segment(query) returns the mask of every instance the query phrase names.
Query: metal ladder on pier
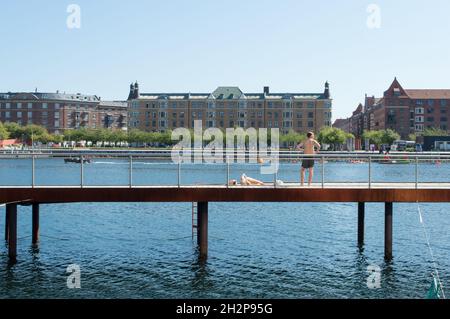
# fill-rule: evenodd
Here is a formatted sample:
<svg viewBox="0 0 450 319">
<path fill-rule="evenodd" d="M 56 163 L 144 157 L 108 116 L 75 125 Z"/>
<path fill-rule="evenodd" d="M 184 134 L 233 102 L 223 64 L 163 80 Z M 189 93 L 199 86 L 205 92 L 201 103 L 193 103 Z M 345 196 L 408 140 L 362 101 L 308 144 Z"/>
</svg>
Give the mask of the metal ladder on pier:
<svg viewBox="0 0 450 319">
<path fill-rule="evenodd" d="M 198 210 L 197 207 L 197 202 L 192 202 L 192 239 L 193 241 L 195 236 L 196 238 L 197 232 L 198 231 L 196 231 L 198 227 L 197 222 L 197 214 Z"/>
</svg>

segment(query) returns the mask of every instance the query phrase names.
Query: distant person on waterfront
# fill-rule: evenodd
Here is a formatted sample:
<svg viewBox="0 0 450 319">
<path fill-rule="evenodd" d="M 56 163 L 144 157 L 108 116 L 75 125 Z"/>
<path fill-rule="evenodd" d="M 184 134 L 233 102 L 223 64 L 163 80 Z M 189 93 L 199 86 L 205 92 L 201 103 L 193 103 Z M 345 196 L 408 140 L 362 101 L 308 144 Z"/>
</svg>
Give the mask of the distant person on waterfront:
<svg viewBox="0 0 450 319">
<path fill-rule="evenodd" d="M 307 139 L 296 147 L 303 151 L 305 155 L 312 155 L 316 154 L 316 147 L 319 152 L 321 147 L 320 143 L 315 140 L 314 132 L 309 132 L 307 135 Z M 314 158 L 307 158 L 302 160 L 301 177 L 301 186 L 304 186 L 304 182 L 306 170 L 309 170 L 308 182 L 308 186 L 311 186 L 313 178 L 314 172 Z"/>
<path fill-rule="evenodd" d="M 265 183 L 263 182 L 250 177 L 246 176 L 246 174 L 242 174 L 241 177 L 241 181 L 240 179 L 241 184 L 239 185 L 244 186 L 265 186 Z M 237 186 L 238 184 L 237 180 L 231 180 L 228 185 Z"/>
</svg>

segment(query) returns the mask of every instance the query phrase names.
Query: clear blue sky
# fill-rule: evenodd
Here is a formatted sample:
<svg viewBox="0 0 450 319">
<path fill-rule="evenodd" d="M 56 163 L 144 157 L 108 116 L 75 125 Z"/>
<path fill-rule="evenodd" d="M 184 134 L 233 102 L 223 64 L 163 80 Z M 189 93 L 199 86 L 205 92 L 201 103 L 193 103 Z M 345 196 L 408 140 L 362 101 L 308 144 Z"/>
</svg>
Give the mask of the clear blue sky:
<svg viewBox="0 0 450 319">
<path fill-rule="evenodd" d="M 419 0 L 349 0 L 345 1 L 317 0 L 228 0 L 224 1 L 194 0 L 141 1 L 137 0 L 58 0 L 2 1 L 0 8 L 0 91 L 32 91 L 37 87 L 39 91 L 64 91 L 75 93 L 98 94 L 104 99 L 126 99 L 130 81 L 139 80 L 142 92 L 210 92 L 220 85 L 237 85 L 244 91 L 262 91 L 263 85 L 269 85 L 272 91 L 322 92 L 325 80 L 330 81 L 334 104 L 334 118 L 348 116 L 358 103 L 363 101 L 365 93 L 380 96 L 396 75 L 406 88 L 450 88 L 450 25 L 449 20 L 450 0 L 423 1 Z M 74 3 L 81 7 L 81 29 L 67 29 L 67 6 Z M 381 10 L 381 29 L 368 29 L 366 22 L 369 15 L 366 10 L 370 3 L 377 3 Z"/>
</svg>

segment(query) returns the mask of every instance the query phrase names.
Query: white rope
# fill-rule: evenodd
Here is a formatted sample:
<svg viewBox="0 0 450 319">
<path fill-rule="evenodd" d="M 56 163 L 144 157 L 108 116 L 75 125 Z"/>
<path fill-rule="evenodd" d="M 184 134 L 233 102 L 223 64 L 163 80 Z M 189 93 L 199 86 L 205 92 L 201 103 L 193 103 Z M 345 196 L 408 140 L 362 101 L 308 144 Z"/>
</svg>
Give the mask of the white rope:
<svg viewBox="0 0 450 319">
<path fill-rule="evenodd" d="M 437 264 L 434 255 L 432 248 L 430 244 L 429 236 L 425 225 L 421 209 L 418 201 L 417 204 L 419 215 L 421 225 L 422 223 L 424 233 L 432 260 L 435 273 L 440 289 L 441 290 L 443 299 L 446 299 L 442 283 L 440 279 L 439 273 L 437 268 Z"/>
</svg>

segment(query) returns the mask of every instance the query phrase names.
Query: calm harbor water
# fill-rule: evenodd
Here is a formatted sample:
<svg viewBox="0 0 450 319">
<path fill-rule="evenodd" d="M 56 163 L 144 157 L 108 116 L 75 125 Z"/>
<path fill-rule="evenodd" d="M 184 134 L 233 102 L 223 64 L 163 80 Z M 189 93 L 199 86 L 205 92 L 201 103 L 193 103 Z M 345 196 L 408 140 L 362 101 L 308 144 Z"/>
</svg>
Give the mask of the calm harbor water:
<svg viewBox="0 0 450 319">
<path fill-rule="evenodd" d="M 384 206 L 380 204 L 366 204 L 366 246 L 360 251 L 356 244 L 357 209 L 355 203 L 210 203 L 209 258 L 205 263 L 198 261 L 196 247 L 191 237 L 191 203 L 104 203 L 41 205 L 41 239 L 39 250 L 31 247 L 31 208 L 19 207 L 18 262 L 12 266 L 8 261 L 6 243 L 0 244 L 0 298 L 279 298 L 423 298 L 431 283 L 432 264 L 415 204 L 394 204 L 394 260 L 388 263 L 384 262 Z M 450 204 L 420 204 L 445 289 L 450 286 Z M 126 160 L 97 159 L 85 166 L 85 184 L 90 185 L 128 185 L 129 166 Z M 36 183 L 40 185 L 79 185 L 80 166 L 76 164 L 64 164 L 63 159 L 39 159 L 36 163 Z M 134 163 L 133 184 L 138 185 L 177 184 L 177 166 L 166 163 L 139 161 Z M 227 176 L 225 165 L 185 165 L 181 174 L 182 184 L 224 184 Z M 31 181 L 31 160 L 0 159 L 0 185 L 28 185 Z M 367 164 L 327 163 L 325 169 L 326 181 L 367 181 Z M 373 181 L 414 181 L 415 165 L 387 165 L 373 164 Z M 450 181 L 450 164 L 420 163 L 420 181 Z M 273 176 L 259 176 L 258 167 L 250 165 L 232 165 L 230 178 L 237 178 L 243 173 L 272 182 Z M 81 289 L 68 289 L 66 267 L 77 263 L 81 268 Z M 379 266 L 381 270 L 381 289 L 367 288 L 367 266 Z M 299 165 L 284 163 L 277 178 L 287 181 L 297 181 Z M 0 207 L 0 231 L 3 239 L 4 207 Z M 321 179 L 320 164 L 317 168 L 316 181 Z"/>
</svg>

